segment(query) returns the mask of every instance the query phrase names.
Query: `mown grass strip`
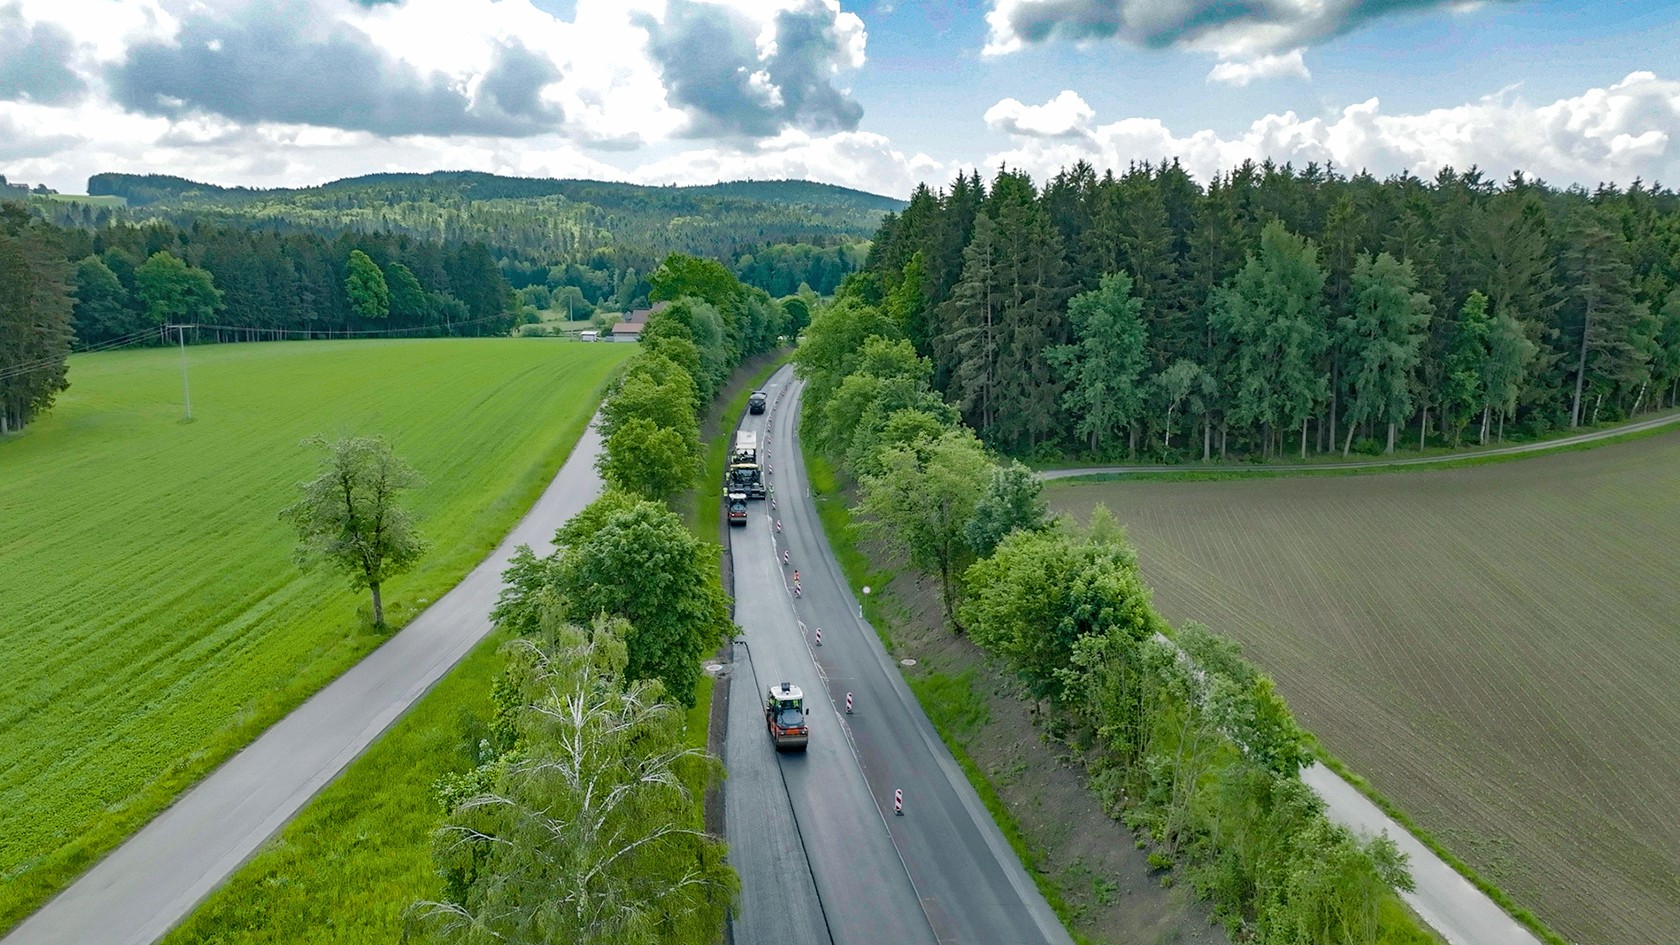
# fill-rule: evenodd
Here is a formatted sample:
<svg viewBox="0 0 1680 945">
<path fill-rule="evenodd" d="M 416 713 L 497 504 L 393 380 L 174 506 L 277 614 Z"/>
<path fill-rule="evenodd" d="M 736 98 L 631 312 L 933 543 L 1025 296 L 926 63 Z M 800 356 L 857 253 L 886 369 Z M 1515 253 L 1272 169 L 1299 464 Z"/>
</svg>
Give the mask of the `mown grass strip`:
<svg viewBox="0 0 1680 945">
<path fill-rule="evenodd" d="M 430 857 L 432 838 L 442 816 L 431 787 L 444 774 L 462 772 L 473 766 L 469 733 L 482 728 L 489 717 L 491 684 L 506 662 L 499 648 L 508 638 L 493 632 L 384 735 L 304 807 L 293 820 L 163 940 L 162 944 L 291 945 L 302 942 L 359 945 L 405 941 L 405 911 L 410 903 L 437 896 L 442 890 Z"/>
<path fill-rule="evenodd" d="M 1079 945 L 1095 945 L 1073 929 L 1074 914 L 1054 880 L 1038 868 L 1037 860 L 1016 821 L 985 775 L 966 753 L 957 734 L 970 731 L 987 720 L 987 709 L 972 690 L 972 676 L 966 673 L 952 678 L 932 671 L 905 676 L 919 703 L 1047 902 Z M 858 543 L 858 532 L 829 462 L 801 441 L 802 457 L 825 536 L 855 594 L 865 586 L 884 587 L 893 576 L 889 570 L 874 570 Z M 878 608 L 884 606 L 879 597 L 863 596 L 865 612 L 890 654 L 894 646 Z"/>
<path fill-rule="evenodd" d="M 308 435 L 381 434 L 429 481 L 411 503 L 433 548 L 416 571 L 387 585 L 388 621 L 398 628 L 479 562 L 545 487 L 585 426 L 607 378 L 630 353 L 621 347 L 547 344 L 502 339 L 267 343 L 189 348 L 195 421 L 181 424 L 179 352 L 156 349 L 72 357 L 72 388 L 46 418 L 0 443 L 1 672 L 17 683 L 0 709 L 0 728 L 9 734 L 0 751 L 0 929 L 8 928 L 166 806 L 173 798 L 385 639 L 366 626 L 366 595 L 348 592 L 338 574 L 301 574 L 290 560 L 295 538 L 276 517 L 319 458 L 298 443 Z"/>
</svg>

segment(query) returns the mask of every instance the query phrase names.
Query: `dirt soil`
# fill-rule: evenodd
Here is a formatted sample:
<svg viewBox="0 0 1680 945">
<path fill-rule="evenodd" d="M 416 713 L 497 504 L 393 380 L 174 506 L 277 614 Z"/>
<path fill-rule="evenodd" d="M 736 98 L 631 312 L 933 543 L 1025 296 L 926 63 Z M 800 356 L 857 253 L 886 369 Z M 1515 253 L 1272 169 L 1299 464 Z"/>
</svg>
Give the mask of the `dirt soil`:
<svg viewBox="0 0 1680 945">
<path fill-rule="evenodd" d="M 985 776 L 1012 815 L 1032 857 L 1027 865 L 1052 882 L 1074 917 L 1073 932 L 1091 942 L 1113 945 L 1229 945 L 1230 940 L 1189 888 L 1170 883 L 1172 877 L 1151 870 L 1130 829 L 1107 815 L 1089 788 L 1082 764 L 1064 744 L 1044 737 L 1013 679 L 990 665 L 984 653 L 966 639 L 944 628 L 936 579 L 918 581 L 913 570 L 903 565 L 882 591 L 875 621 L 889 640 L 894 658 L 913 657 L 918 665 L 903 671 L 911 678 L 932 673 L 955 676 L 972 671 L 973 691 L 985 703 L 988 719 L 958 737 L 958 742 Z M 874 563 L 888 560 L 881 550 L 866 543 L 861 547 Z"/>
<path fill-rule="evenodd" d="M 1380 475 L 1208 482 L 1122 481 L 1049 487 L 1051 508 L 1082 521 L 1100 501 L 1126 526 L 1159 610 L 1170 621 L 1199 620 L 1242 643 L 1253 661 L 1273 676 L 1302 724 L 1434 837 L 1570 941 L 1588 945 L 1680 941 L 1680 632 L 1680 586 L 1674 575 L 1680 537 L 1680 433 L 1669 432 L 1643 440 L 1489 466 Z"/>
</svg>

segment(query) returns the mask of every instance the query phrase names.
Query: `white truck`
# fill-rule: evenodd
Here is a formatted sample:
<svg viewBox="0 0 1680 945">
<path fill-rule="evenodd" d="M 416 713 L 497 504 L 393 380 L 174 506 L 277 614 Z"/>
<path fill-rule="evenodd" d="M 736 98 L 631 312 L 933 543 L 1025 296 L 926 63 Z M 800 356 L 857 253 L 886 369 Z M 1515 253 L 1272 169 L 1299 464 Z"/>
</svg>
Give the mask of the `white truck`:
<svg viewBox="0 0 1680 945">
<path fill-rule="evenodd" d="M 725 484 L 725 493 L 739 492 L 751 499 L 764 499 L 767 495 L 767 489 L 760 469 L 757 437 L 754 431 L 739 431 L 730 458 Z"/>
</svg>

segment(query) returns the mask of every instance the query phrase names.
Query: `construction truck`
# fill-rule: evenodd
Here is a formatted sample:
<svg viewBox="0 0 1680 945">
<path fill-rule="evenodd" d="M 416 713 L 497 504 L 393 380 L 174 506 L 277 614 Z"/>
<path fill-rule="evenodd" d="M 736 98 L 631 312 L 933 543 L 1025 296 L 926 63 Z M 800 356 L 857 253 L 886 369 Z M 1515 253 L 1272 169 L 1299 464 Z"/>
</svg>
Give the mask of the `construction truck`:
<svg viewBox="0 0 1680 945">
<path fill-rule="evenodd" d="M 778 685 L 772 685 L 766 693 L 765 713 L 768 732 L 777 751 L 788 750 L 806 750 L 808 743 L 808 730 L 803 705 L 803 694 L 800 688 L 787 682 L 783 682 Z"/>
<path fill-rule="evenodd" d="M 759 465 L 758 443 L 756 433 L 749 431 L 739 431 L 731 455 L 725 482 L 725 493 L 738 492 L 745 494 L 750 499 L 764 499 L 767 495 L 766 485 Z"/>
</svg>

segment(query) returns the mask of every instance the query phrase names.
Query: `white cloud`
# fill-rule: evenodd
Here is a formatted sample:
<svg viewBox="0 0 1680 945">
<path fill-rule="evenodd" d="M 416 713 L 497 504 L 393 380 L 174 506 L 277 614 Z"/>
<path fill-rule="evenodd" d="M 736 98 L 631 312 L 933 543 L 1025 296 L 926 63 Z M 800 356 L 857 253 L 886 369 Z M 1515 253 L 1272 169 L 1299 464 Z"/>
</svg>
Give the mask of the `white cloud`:
<svg viewBox="0 0 1680 945">
<path fill-rule="evenodd" d="M 1211 53 L 1219 59 L 1209 79 L 1242 85 L 1259 78 L 1308 77 L 1301 52 L 1311 45 L 1349 32 L 1379 17 L 1435 8 L 1457 13 L 1469 12 L 1495 0 L 1265 0 L 1261 2 L 1232 2 L 1228 0 L 993 0 L 986 16 L 989 34 L 983 52 L 990 56 L 1009 55 L 1030 46 L 1060 41 L 1081 44 L 1118 40 L 1152 48 L 1175 47 Z"/>
<path fill-rule="evenodd" d="M 1245 86 L 1257 79 L 1293 78 L 1310 79 L 1310 73 L 1304 62 L 1303 56 L 1304 50 L 1298 48 L 1284 53 L 1263 55 L 1252 58 L 1221 61 L 1215 65 L 1208 75 L 1208 81 L 1239 86 Z"/>
<path fill-rule="evenodd" d="M 1041 106 L 1028 106 L 1013 98 L 1006 98 L 986 111 L 983 118 L 990 129 L 1031 137 L 1073 137 L 1087 134 L 1089 124 L 1096 113 L 1074 90 L 1065 90 Z"/>
<path fill-rule="evenodd" d="M 1542 105 L 1532 105 L 1508 89 L 1467 104 L 1412 114 L 1384 115 L 1376 98 L 1348 106 L 1328 117 L 1302 117 L 1293 112 L 1264 116 L 1240 134 L 1224 138 L 1209 129 L 1177 134 L 1159 119 L 1134 117 L 1103 124 L 1084 122 L 1055 138 L 1014 129 L 1014 146 L 987 156 L 987 167 L 1006 163 L 1044 177 L 1083 158 L 1101 167 L 1122 168 L 1132 162 L 1176 158 L 1203 182 L 1245 160 L 1333 163 L 1344 172 L 1370 171 L 1381 176 L 1406 170 L 1428 177 L 1446 165 L 1464 170 L 1474 165 L 1499 178 L 1517 169 L 1560 185 L 1680 179 L 1680 149 L 1672 139 L 1680 124 L 1680 81 L 1636 71 L 1615 84 Z M 1008 100 L 988 111 L 988 117 L 1006 105 Z"/>
<path fill-rule="evenodd" d="M 956 165 L 942 162 L 923 153 L 908 154 L 896 148 L 882 135 L 857 131 L 818 136 L 790 130 L 779 137 L 746 149 L 724 148 L 695 149 L 641 166 L 630 172 L 629 179 L 645 183 L 701 184 L 730 179 L 803 179 L 845 186 L 889 196 L 907 197 L 919 181 L 939 181 L 954 173 Z"/>
</svg>

